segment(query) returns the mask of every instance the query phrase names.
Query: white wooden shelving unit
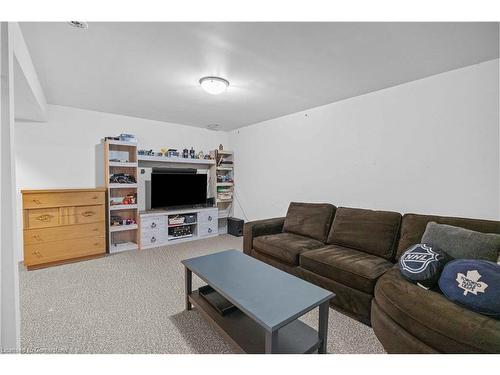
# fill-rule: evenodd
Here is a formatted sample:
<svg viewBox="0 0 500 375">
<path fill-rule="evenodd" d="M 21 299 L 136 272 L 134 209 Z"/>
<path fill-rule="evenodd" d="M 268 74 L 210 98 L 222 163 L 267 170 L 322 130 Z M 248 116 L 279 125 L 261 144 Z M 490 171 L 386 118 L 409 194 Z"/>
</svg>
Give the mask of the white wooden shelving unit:
<svg viewBox="0 0 500 375">
<path fill-rule="evenodd" d="M 141 249 L 145 249 L 149 248 L 190 241 L 198 239 L 212 237 L 218 235 L 218 208 L 210 207 L 208 208 L 198 208 L 175 210 L 160 210 L 145 212 L 141 212 Z M 196 219 L 190 223 L 185 222 L 181 224 L 170 224 L 168 219 L 181 215 L 193 215 Z M 191 234 L 182 236 L 172 236 L 169 229 L 172 228 L 184 227 L 185 226 L 191 226 Z"/>
<path fill-rule="evenodd" d="M 102 183 L 107 189 L 107 222 L 108 252 L 112 253 L 130 250 L 137 250 L 139 246 L 140 237 L 139 228 L 138 204 L 128 204 L 111 205 L 113 199 L 121 199 L 128 195 L 133 195 L 137 197 L 138 183 L 110 183 L 110 176 L 115 173 L 125 173 L 131 175 L 137 182 L 138 174 L 137 145 L 136 143 L 112 140 L 103 140 L 98 147 L 99 152 L 102 156 L 101 162 L 104 168 L 96 177 L 100 180 L 100 175 L 103 178 Z M 135 224 L 116 226 L 111 226 L 111 216 L 118 216 L 124 219 L 130 218 L 135 220 Z M 111 160 L 110 152 L 121 151 L 124 155 L 128 155 L 124 159 L 119 161 Z"/>
<path fill-rule="evenodd" d="M 144 211 L 140 213 L 141 221 L 140 231 L 141 235 L 140 249 L 144 249 L 195 240 L 209 237 L 218 235 L 218 221 L 217 217 L 218 211 L 216 207 L 209 207 L 205 208 L 178 209 L 166 210 L 158 210 Z M 139 168 L 157 167 L 162 168 L 193 168 L 208 171 L 207 176 L 209 179 L 207 197 L 215 197 L 215 185 L 212 184 L 212 172 L 215 172 L 215 160 L 211 159 L 198 159 L 174 157 L 138 155 L 138 160 Z M 194 223 L 169 224 L 169 218 L 178 215 L 188 215 L 195 215 L 196 219 Z M 169 228 L 181 227 L 184 226 L 190 226 L 193 234 L 175 237 L 169 234 Z"/>
<path fill-rule="evenodd" d="M 221 234 L 227 233 L 227 218 L 232 216 L 233 210 L 234 188 L 234 155 L 233 151 L 223 150 L 215 150 L 210 152 L 212 157 L 215 161 L 215 165 L 211 169 L 211 174 L 213 177 L 212 183 L 211 183 L 214 193 L 218 210 L 218 232 Z M 229 164 L 224 163 L 224 161 L 229 162 Z"/>
<path fill-rule="evenodd" d="M 96 164 L 97 182 L 102 181 L 99 185 L 107 187 L 107 221 L 108 251 L 112 253 L 130 250 L 143 249 L 209 237 L 222 233 L 227 233 L 227 219 L 232 213 L 233 196 L 223 198 L 220 193 L 224 190 L 232 193 L 234 188 L 233 165 L 221 164 L 221 160 L 233 161 L 233 152 L 224 150 L 215 150 L 210 152 L 211 159 L 197 159 L 174 157 L 137 155 L 138 145 L 135 143 L 111 140 L 103 140 L 97 147 Z M 127 173 L 133 176 L 137 182 L 140 168 L 156 168 L 194 168 L 207 171 L 209 180 L 207 196 L 215 199 L 216 206 L 212 207 L 162 211 L 162 210 L 140 211 L 138 195 L 139 183 L 122 184 L 118 183 L 110 183 L 109 178 L 114 173 Z M 194 214 L 196 219 L 193 223 L 169 224 L 169 217 L 183 214 Z M 188 225 L 192 227 L 192 235 L 172 237 L 169 233 L 169 228 L 179 227 Z M 119 216 L 123 218 L 133 218 L 137 223 L 123 226 L 111 226 L 111 216 Z M 136 204 L 110 204 L 113 198 L 121 198 L 133 193 L 136 197 Z M 129 155 L 123 160 L 110 160 L 110 151 L 124 151 Z M 228 176 L 228 180 L 221 180 L 220 176 Z"/>
</svg>

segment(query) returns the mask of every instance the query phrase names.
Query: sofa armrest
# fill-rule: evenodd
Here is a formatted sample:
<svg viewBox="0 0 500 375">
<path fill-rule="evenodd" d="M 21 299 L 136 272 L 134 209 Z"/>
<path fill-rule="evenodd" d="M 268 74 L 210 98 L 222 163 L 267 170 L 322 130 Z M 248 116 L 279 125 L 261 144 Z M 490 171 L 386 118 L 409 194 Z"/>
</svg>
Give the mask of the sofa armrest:
<svg viewBox="0 0 500 375">
<path fill-rule="evenodd" d="M 285 219 L 283 216 L 278 218 L 267 219 L 261 220 L 253 221 L 245 223 L 244 228 L 243 250 L 245 254 L 250 255 L 253 247 L 253 238 L 260 236 L 273 234 L 277 234 L 282 232 Z"/>
</svg>

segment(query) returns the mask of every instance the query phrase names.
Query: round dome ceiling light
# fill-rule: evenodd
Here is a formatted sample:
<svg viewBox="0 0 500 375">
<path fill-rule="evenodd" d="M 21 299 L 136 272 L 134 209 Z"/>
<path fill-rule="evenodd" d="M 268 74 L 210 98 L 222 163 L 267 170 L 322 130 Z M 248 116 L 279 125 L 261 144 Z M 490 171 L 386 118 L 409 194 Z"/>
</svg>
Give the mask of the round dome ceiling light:
<svg viewBox="0 0 500 375">
<path fill-rule="evenodd" d="M 199 82 L 202 88 L 208 93 L 212 95 L 217 95 L 222 93 L 226 90 L 229 85 L 229 81 L 225 79 L 218 77 L 211 76 L 207 76 L 200 79 Z"/>
<path fill-rule="evenodd" d="M 68 21 L 68 24 L 76 28 L 84 29 L 88 29 L 88 24 L 87 22 L 77 21 Z"/>
</svg>

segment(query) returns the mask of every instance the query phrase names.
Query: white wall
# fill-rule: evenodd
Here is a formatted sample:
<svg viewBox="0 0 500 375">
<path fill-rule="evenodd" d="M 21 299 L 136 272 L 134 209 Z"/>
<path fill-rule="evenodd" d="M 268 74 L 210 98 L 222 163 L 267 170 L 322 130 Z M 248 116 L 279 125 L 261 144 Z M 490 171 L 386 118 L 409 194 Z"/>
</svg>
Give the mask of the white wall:
<svg viewBox="0 0 500 375">
<path fill-rule="evenodd" d="M 230 145 L 235 151 L 235 164 L 236 194 L 249 220 L 284 215 L 289 201 L 328 202 L 343 206 L 495 219 L 499 219 L 499 74 L 498 59 L 409 83 L 268 121 L 233 131 L 230 135 Z M 240 207 L 236 205 L 235 216 L 245 217 Z"/>
<path fill-rule="evenodd" d="M 0 209 L 1 216 L 0 225 L 0 352 L 17 352 L 20 348 L 20 315 L 18 267 L 15 250 L 19 248 L 19 238 L 20 230 L 16 225 L 17 213 L 15 195 L 15 168 L 14 145 L 14 65 L 16 40 L 13 36 L 11 24 L 6 22 L 0 22 L 0 70 L 1 74 L 0 87 Z"/>
<path fill-rule="evenodd" d="M 28 122 L 16 122 L 15 146 L 16 156 L 16 178 L 19 202 L 20 202 L 20 189 L 95 187 L 95 146 L 105 136 L 113 136 L 122 133 L 131 133 L 136 135 L 139 141 L 139 147 L 149 149 L 194 147 L 198 152 L 201 148 L 205 152 L 217 148 L 220 143 L 227 144 L 228 134 L 205 129 L 143 119 L 53 105 L 48 105 L 48 123 Z M 18 249 L 19 260 L 22 260 L 22 249 Z M 19 219 L 19 226 L 23 225 Z"/>
</svg>

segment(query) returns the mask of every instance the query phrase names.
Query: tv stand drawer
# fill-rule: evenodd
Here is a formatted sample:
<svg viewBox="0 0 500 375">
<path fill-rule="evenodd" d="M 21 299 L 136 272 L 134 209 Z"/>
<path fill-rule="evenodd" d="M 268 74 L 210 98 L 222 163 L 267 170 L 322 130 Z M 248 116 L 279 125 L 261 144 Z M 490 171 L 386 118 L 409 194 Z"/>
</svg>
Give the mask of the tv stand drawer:
<svg viewBox="0 0 500 375">
<path fill-rule="evenodd" d="M 141 230 L 143 231 L 147 230 L 148 231 L 152 231 L 156 232 L 161 231 L 166 231 L 167 224 L 166 223 L 166 217 L 165 215 L 162 215 L 158 216 L 141 218 Z"/>
<path fill-rule="evenodd" d="M 163 231 L 142 231 L 141 234 L 141 246 L 150 247 L 163 245 L 166 241 L 167 240 L 166 233 Z"/>
<path fill-rule="evenodd" d="M 218 223 L 216 220 L 216 222 L 209 224 L 202 225 L 198 225 L 198 231 L 197 233 L 199 237 L 203 237 L 213 235 L 218 233 Z"/>
<path fill-rule="evenodd" d="M 214 222 L 216 227 L 217 227 L 218 217 L 218 209 L 211 209 L 209 210 L 205 210 L 198 212 L 198 218 L 197 216 L 198 224 L 201 225 L 213 225 Z"/>
</svg>

